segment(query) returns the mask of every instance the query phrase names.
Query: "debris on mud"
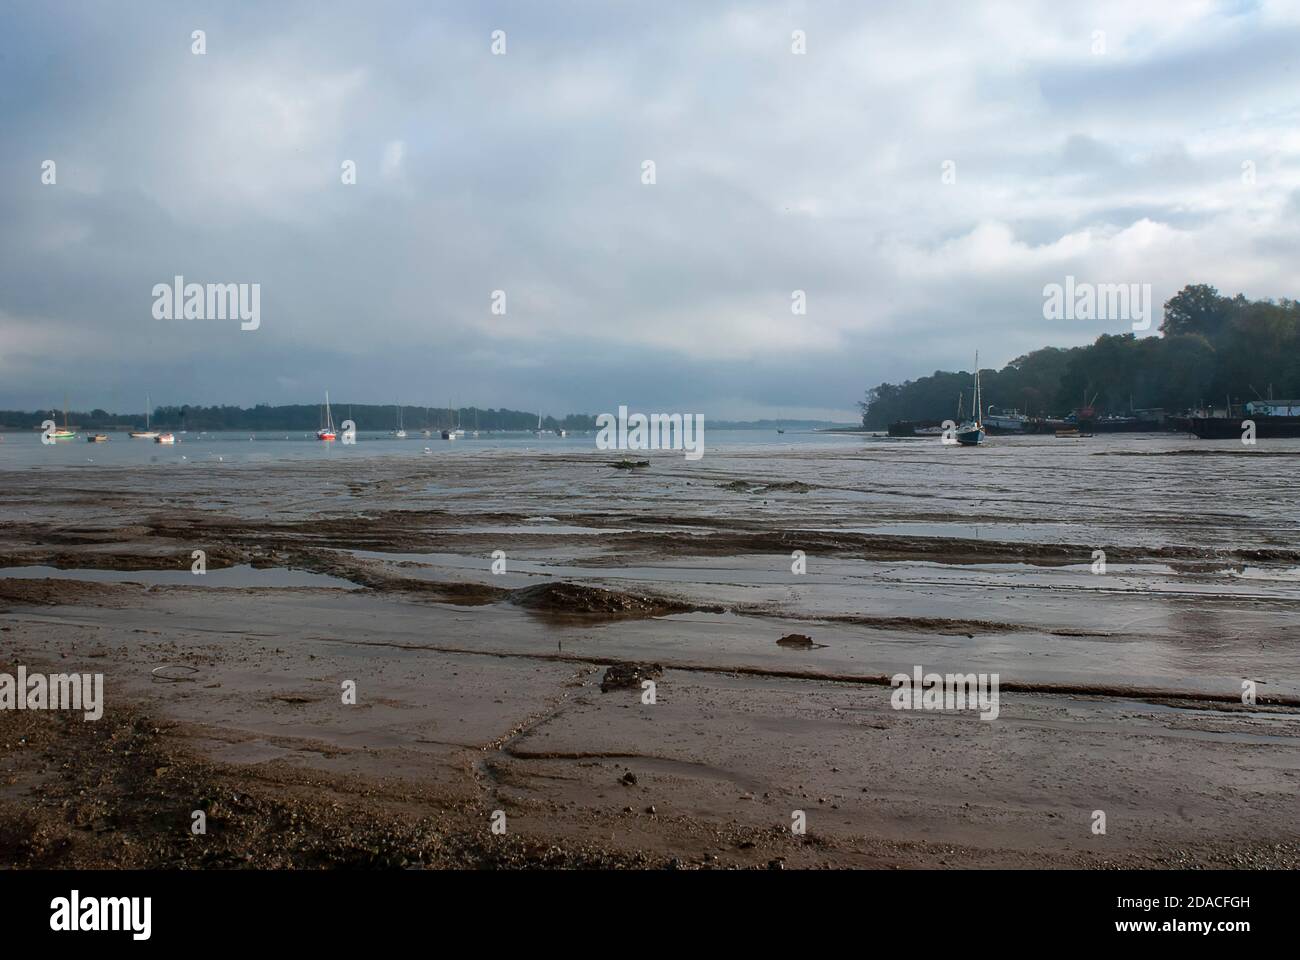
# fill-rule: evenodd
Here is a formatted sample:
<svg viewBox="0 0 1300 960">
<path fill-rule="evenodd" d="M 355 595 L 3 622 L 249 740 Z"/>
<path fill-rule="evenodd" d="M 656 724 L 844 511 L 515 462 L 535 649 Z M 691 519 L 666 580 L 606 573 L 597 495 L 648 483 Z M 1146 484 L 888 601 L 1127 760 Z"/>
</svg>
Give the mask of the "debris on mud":
<svg viewBox="0 0 1300 960">
<path fill-rule="evenodd" d="M 775 492 L 807 493 L 813 489 L 810 485 L 797 481 L 781 481 L 769 483 L 741 480 L 734 480 L 724 483 L 718 484 L 719 488 L 741 493 L 764 494 Z"/>
<path fill-rule="evenodd" d="M 612 462 L 609 465 L 617 469 L 630 469 L 645 468 L 650 466 L 649 460 L 643 460 L 635 461 L 628 459 L 623 459 L 618 461 Z"/>
<path fill-rule="evenodd" d="M 818 644 L 808 635 L 791 633 L 782 637 L 776 641 L 778 645 L 788 648 L 793 649 L 807 650 L 817 648 L 823 648 L 827 646 L 826 644 Z"/>
<path fill-rule="evenodd" d="M 639 688 L 644 680 L 661 678 L 663 671 L 662 665 L 652 663 L 641 663 L 630 662 L 612 665 L 607 669 L 601 682 L 601 692 L 607 692 L 612 689 L 633 688 Z"/>
<path fill-rule="evenodd" d="M 560 617 L 584 617 L 632 618 L 649 617 L 694 611 L 696 607 L 669 598 L 611 590 L 564 581 L 557 581 L 519 589 L 511 593 L 509 601 L 537 614 Z"/>
</svg>

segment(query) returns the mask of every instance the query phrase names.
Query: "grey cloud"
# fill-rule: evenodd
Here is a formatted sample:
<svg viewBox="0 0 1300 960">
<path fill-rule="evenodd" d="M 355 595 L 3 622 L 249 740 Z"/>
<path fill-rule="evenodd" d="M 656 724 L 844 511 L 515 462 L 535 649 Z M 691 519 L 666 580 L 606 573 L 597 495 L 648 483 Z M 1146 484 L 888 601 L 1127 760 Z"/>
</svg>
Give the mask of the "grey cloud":
<svg viewBox="0 0 1300 960">
<path fill-rule="evenodd" d="M 429 5 L 100 4 L 6 5 L 0 14 L 0 404 L 31 406 L 75 389 L 74 406 L 138 406 L 146 386 L 157 402 L 309 402 L 321 391 L 360 402 L 474 403 L 577 412 L 631 402 L 729 417 L 820 410 L 849 416 L 867 385 L 968 365 L 976 347 L 994 365 L 1041 345 L 1088 342 L 1106 327 L 1055 328 L 1041 320 L 1041 285 L 1068 272 L 1116 280 L 1150 275 L 1160 285 L 1216 280 L 1226 257 L 1258 296 L 1293 296 L 1294 217 L 1275 216 L 1300 190 L 1293 121 L 1299 105 L 1279 59 L 1300 32 L 1255 10 L 1186 22 L 1170 41 L 1168 10 L 1126 10 L 1105 65 L 1086 57 L 1086 13 L 1042 2 L 991 16 L 956 4 L 941 17 L 911 4 L 717 7 L 695 4 Z M 261 282 L 264 325 L 252 335 L 210 321 L 156 322 L 149 313 L 151 287 L 181 273 L 191 280 Z M 1241 156 L 1258 156 L 1265 175 L 1248 198 L 1234 191 Z M 492 289 L 507 290 L 509 315 L 495 319 L 487 309 Z M 790 29 L 809 31 L 808 57 L 789 54 Z M 490 57 L 489 33 L 506 29 L 510 54 Z M 58 161 L 58 186 L 39 184 L 41 160 Z M 207 30 L 207 56 L 189 53 L 190 30 Z M 809 315 L 790 314 L 791 290 L 807 290 Z M 339 184 L 341 161 L 357 162 L 358 185 Z M 658 185 L 639 184 L 644 159 L 658 163 Z M 940 184 L 940 163 L 956 160 L 957 184 Z M 1146 240 L 1124 231 L 1147 220 L 1157 225 Z"/>
</svg>

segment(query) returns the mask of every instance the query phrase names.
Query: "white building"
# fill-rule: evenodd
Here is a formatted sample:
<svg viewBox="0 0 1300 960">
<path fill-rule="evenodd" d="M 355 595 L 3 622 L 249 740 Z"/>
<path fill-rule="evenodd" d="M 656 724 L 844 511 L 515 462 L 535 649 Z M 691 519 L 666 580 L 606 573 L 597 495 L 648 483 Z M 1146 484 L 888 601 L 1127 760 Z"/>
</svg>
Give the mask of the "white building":
<svg viewBox="0 0 1300 960">
<path fill-rule="evenodd" d="M 1248 414 L 1263 416 L 1292 417 L 1300 417 L 1300 400 L 1257 401 L 1248 401 L 1245 406 Z"/>
</svg>

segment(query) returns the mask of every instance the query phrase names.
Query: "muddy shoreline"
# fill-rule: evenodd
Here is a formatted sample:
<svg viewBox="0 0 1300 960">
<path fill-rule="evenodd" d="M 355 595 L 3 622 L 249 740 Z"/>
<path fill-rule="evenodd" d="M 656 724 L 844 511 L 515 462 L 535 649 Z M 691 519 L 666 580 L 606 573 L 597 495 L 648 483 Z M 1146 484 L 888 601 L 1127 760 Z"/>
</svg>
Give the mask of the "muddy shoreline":
<svg viewBox="0 0 1300 960">
<path fill-rule="evenodd" d="M 662 456 L 634 472 L 574 454 L 169 469 L 81 468 L 1 477 L 0 663 L 103 672 L 111 694 L 104 720 L 86 725 L 56 713 L 0 712 L 0 862 L 13 866 L 317 867 L 556 867 L 1297 866 L 1300 731 L 1300 534 L 1264 465 L 1185 482 L 1203 458 L 1138 455 L 1121 444 L 1110 455 L 1071 449 L 1076 462 L 1057 477 L 1029 446 L 991 480 L 923 449 L 707 457 L 697 465 Z M 889 677 L 918 663 L 940 672 L 998 672 L 1002 716 L 892 710 Z M 1156 485 L 1219 504 L 1249 488 L 1255 500 L 1240 511 L 1169 509 L 1144 493 Z M 1102 498 L 1080 493 L 1087 470 L 1126 476 Z M 1060 486 L 1057 505 L 1025 514 L 1047 478 Z M 654 665 L 655 701 L 646 703 L 632 664 Z M 208 835 L 188 833 L 193 810 L 210 811 Z M 184 668 L 193 681 L 158 682 L 158 667 Z M 945 505 L 949 486 L 963 486 L 964 515 Z M 1092 834 L 1090 816 L 1108 810 L 1108 834 Z M 807 834 L 790 833 L 793 812 L 805 812 Z M 182 578 L 199 550 L 207 572 Z M 955 470 L 920 488 L 909 477 Z M 498 809 L 510 824 L 504 835 L 489 830 Z M 638 681 L 603 685 L 610 668 Z M 1240 699 L 1244 681 L 1257 686 L 1253 705 Z M 355 684 L 355 704 L 340 700 L 343 683 Z"/>
</svg>

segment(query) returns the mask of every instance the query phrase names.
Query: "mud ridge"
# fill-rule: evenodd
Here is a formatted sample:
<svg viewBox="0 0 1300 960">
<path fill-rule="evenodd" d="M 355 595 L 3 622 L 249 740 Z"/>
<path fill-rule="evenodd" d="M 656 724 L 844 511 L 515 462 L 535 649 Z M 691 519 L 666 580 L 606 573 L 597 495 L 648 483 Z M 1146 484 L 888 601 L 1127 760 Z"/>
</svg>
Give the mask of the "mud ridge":
<svg viewBox="0 0 1300 960">
<path fill-rule="evenodd" d="M 1181 701 L 1197 704 L 1222 704 L 1241 705 L 1240 694 L 1174 690 L 1166 688 L 1028 682 L 999 680 L 1000 691 L 1050 695 L 1085 696 L 1113 699 L 1153 701 L 1174 705 Z M 892 674 L 847 674 L 808 670 L 698 664 L 698 663 L 662 661 L 659 665 L 666 671 L 798 680 L 873 686 L 892 686 Z M 316 635 L 315 640 L 331 643 L 502 658 L 513 658 L 568 663 L 584 663 L 606 667 L 626 664 L 626 659 L 573 654 L 496 651 L 436 644 L 427 645 L 358 641 Z M 1300 696 L 1258 694 L 1255 709 L 1259 707 L 1300 708 Z"/>
<path fill-rule="evenodd" d="M 510 593 L 509 602 L 539 616 L 562 619 L 623 619 L 646 618 L 707 610 L 722 612 L 722 607 L 704 608 L 671 598 L 650 594 L 614 590 L 565 581 L 555 581 L 517 589 Z"/>
</svg>

